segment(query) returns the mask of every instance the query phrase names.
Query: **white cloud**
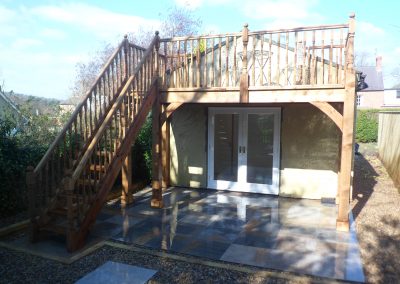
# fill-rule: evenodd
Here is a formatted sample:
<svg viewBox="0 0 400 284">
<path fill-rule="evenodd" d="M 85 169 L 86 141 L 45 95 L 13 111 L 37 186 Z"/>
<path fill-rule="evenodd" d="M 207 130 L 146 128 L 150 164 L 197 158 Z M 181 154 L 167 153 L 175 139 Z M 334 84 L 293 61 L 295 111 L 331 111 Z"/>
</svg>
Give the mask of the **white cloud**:
<svg viewBox="0 0 400 284">
<path fill-rule="evenodd" d="M 39 40 L 31 38 L 17 38 L 12 44 L 12 48 L 19 49 L 26 49 L 39 46 L 43 44 L 44 43 Z"/>
<path fill-rule="evenodd" d="M 175 4 L 178 6 L 185 7 L 192 10 L 197 9 L 203 6 L 210 6 L 223 5 L 232 4 L 238 1 L 234 0 L 175 0 Z"/>
<path fill-rule="evenodd" d="M 371 23 L 362 21 L 357 21 L 356 24 L 356 33 L 364 34 L 367 35 L 367 34 L 373 37 L 381 36 L 385 36 L 385 30 Z"/>
<path fill-rule="evenodd" d="M 9 22 L 7 21 L 13 20 L 16 14 L 15 12 L 2 6 L 0 6 L 0 23 Z"/>
<path fill-rule="evenodd" d="M 45 28 L 41 30 L 39 34 L 44 37 L 51 39 L 57 40 L 61 40 L 66 39 L 67 36 L 66 33 L 61 30 L 49 28 Z"/>
<path fill-rule="evenodd" d="M 97 7 L 79 3 L 70 3 L 57 6 L 40 6 L 32 9 L 32 13 L 37 16 L 56 22 L 67 24 L 84 29 L 92 33 L 101 39 L 109 39 L 112 37 L 132 31 L 132 29 L 136 30 L 140 26 L 145 26 L 156 30 L 160 24 L 158 20 L 146 19 L 142 17 L 117 13 L 105 10 Z"/>
</svg>

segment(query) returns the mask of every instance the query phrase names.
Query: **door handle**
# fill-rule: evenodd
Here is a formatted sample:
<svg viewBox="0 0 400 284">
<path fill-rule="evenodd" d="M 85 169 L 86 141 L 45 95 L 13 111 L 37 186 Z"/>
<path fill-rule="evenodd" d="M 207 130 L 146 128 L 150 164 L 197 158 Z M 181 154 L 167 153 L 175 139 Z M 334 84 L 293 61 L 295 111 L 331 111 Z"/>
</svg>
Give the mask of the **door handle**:
<svg viewBox="0 0 400 284">
<path fill-rule="evenodd" d="M 239 146 L 239 153 L 241 153 L 241 146 Z"/>
<path fill-rule="evenodd" d="M 243 147 L 242 151 L 244 152 L 242 153 L 246 153 L 246 147 L 245 146 L 241 146 Z"/>
<path fill-rule="evenodd" d="M 246 150 L 245 146 L 239 146 L 239 153 L 243 153 L 243 155 L 246 151 L 245 148 Z"/>
</svg>

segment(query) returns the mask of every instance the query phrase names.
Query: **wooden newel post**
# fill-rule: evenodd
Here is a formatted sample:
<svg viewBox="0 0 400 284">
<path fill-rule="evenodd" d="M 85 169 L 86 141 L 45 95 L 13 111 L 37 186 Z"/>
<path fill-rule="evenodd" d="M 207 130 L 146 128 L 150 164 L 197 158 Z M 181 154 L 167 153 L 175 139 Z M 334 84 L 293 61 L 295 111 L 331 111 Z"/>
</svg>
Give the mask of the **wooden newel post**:
<svg viewBox="0 0 400 284">
<path fill-rule="evenodd" d="M 32 222 L 36 215 L 36 206 L 35 181 L 34 169 L 32 166 L 28 166 L 26 172 L 26 178 L 27 190 L 29 201 L 28 199 L 29 205 L 29 214 Z"/>
<path fill-rule="evenodd" d="M 242 31 L 243 50 L 242 55 L 242 68 L 240 78 L 240 102 L 243 103 L 248 103 L 249 101 L 249 95 L 248 91 L 249 83 L 248 67 L 247 48 L 249 39 L 248 32 L 249 32 L 248 28 L 248 24 L 246 23 Z"/>
<path fill-rule="evenodd" d="M 34 168 L 32 166 L 28 166 L 26 172 L 26 181 L 28 197 L 29 207 L 28 206 L 29 211 L 29 215 L 31 222 L 30 238 L 31 242 L 33 242 L 37 240 L 38 236 L 38 226 L 36 222 L 36 218 L 37 214 L 36 209 L 36 181 L 34 172 Z"/>
<path fill-rule="evenodd" d="M 155 34 L 155 41 L 156 39 L 155 46 L 155 60 L 154 64 L 155 64 L 154 72 L 154 76 L 157 77 L 159 76 L 159 56 L 160 40 L 159 31 L 156 31 Z"/>
<path fill-rule="evenodd" d="M 153 104 L 152 111 L 152 192 L 151 207 L 156 208 L 162 208 L 163 206 L 162 194 L 161 179 L 161 135 L 160 137 L 161 129 L 161 125 L 160 121 L 161 117 L 161 106 L 159 96 L 157 96 Z M 157 77 L 159 76 L 159 56 L 160 40 L 159 33 L 160 32 L 156 31 L 155 36 L 155 61 L 154 76 Z"/>
<path fill-rule="evenodd" d="M 63 181 L 63 186 L 67 201 L 67 222 L 68 222 L 66 238 L 67 240 L 67 248 L 70 252 L 75 250 L 77 246 L 76 241 L 77 233 L 75 226 L 75 215 L 78 209 L 74 203 L 74 183 L 72 177 L 72 171 L 68 170 L 65 177 Z"/>
<path fill-rule="evenodd" d="M 125 79 L 126 81 L 129 77 L 129 59 L 128 61 L 129 55 L 129 42 L 127 36 L 128 35 L 124 35 L 124 65 Z"/>
<path fill-rule="evenodd" d="M 352 182 L 353 168 L 354 146 L 355 111 L 356 104 L 355 101 L 356 97 L 355 93 L 356 89 L 356 84 L 354 66 L 354 45 L 355 23 L 355 15 L 351 13 L 349 23 L 349 31 L 346 49 L 345 85 L 346 94 L 343 109 L 343 122 L 341 154 L 339 182 L 338 191 L 339 191 L 339 195 L 337 223 L 337 230 L 344 231 L 349 231 L 349 226 L 350 200 Z"/>
</svg>

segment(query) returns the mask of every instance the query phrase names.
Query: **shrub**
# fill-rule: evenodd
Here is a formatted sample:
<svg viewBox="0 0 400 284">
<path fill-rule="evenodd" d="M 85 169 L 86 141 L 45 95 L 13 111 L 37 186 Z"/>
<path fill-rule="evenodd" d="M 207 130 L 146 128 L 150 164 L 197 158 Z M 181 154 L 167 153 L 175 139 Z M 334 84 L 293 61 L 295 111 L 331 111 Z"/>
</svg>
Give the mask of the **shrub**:
<svg viewBox="0 0 400 284">
<path fill-rule="evenodd" d="M 368 143 L 377 141 L 378 131 L 378 112 L 381 110 L 375 109 L 367 109 L 363 110 L 357 110 L 356 131 L 356 142 Z"/>
<path fill-rule="evenodd" d="M 132 151 L 132 163 L 133 181 L 144 181 L 147 183 L 151 181 L 152 159 L 151 153 L 152 149 L 152 120 L 150 114 L 147 118 L 134 144 Z"/>
</svg>

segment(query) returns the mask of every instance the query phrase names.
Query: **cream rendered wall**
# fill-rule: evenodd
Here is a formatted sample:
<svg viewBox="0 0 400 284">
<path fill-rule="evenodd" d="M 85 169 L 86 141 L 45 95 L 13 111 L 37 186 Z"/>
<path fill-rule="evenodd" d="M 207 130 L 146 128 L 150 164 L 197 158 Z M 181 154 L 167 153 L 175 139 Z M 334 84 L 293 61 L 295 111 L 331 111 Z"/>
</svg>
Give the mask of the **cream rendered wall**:
<svg viewBox="0 0 400 284">
<path fill-rule="evenodd" d="M 171 120 L 170 143 L 170 163 L 171 167 L 170 174 L 170 181 L 172 186 L 180 186 L 198 188 L 203 188 L 207 187 L 207 111 L 207 107 L 198 104 L 196 105 L 185 104 L 173 113 Z"/>
<path fill-rule="evenodd" d="M 338 179 L 339 152 L 341 139 L 341 132 L 331 120 L 317 108 L 309 104 L 294 104 L 285 106 L 282 110 L 281 141 L 281 163 L 280 196 L 298 197 L 314 199 L 327 198 L 336 198 Z M 336 106 L 338 110 L 341 107 Z"/>
<path fill-rule="evenodd" d="M 324 197 L 329 198 L 335 198 L 337 190 L 340 141 L 341 133 L 330 119 L 317 108 L 309 104 L 287 104 L 281 105 L 282 109 L 281 140 L 281 148 L 280 195 L 284 196 L 317 199 Z M 171 180 L 171 185 L 183 186 L 197 188 L 207 187 L 207 107 L 202 105 L 188 105 L 181 106 L 172 116 L 171 123 L 171 170 L 170 174 Z M 340 110 L 340 106 L 335 107 Z"/>
</svg>

